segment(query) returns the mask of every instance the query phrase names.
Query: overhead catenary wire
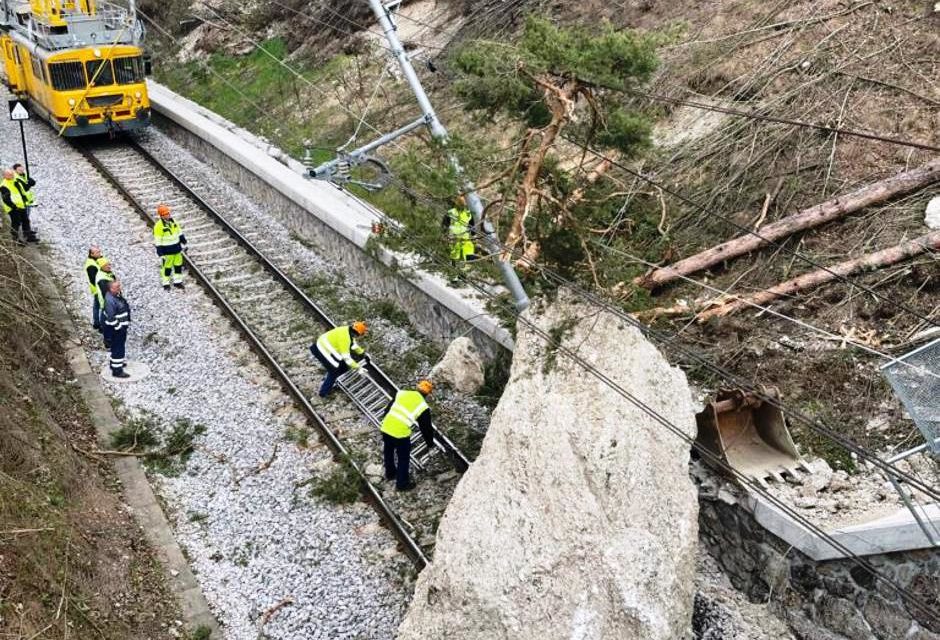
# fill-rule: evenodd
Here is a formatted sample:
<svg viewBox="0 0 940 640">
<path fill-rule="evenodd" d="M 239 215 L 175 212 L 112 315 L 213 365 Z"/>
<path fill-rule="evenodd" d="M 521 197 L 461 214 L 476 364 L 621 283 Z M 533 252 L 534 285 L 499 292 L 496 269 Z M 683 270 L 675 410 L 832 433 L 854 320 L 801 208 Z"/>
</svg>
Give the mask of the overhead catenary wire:
<svg viewBox="0 0 940 640">
<path fill-rule="evenodd" d="M 797 250 L 786 247 L 784 242 L 775 241 L 762 235 L 758 231 L 734 221 L 731 217 L 714 211 L 663 183 L 629 167 L 616 159 L 568 136 L 560 136 L 565 140 L 579 147 L 596 157 L 655 187 L 700 211 L 718 218 L 739 231 L 755 237 L 764 243 L 831 275 L 836 279 L 844 283 L 857 288 L 933 326 L 940 326 L 938 322 L 932 319 L 903 302 L 893 299 L 854 279 L 838 273 Z"/>
<path fill-rule="evenodd" d="M 852 442 L 847 440 L 827 427 L 811 420 L 809 422 L 815 430 L 826 435 L 847 449 L 854 452 L 861 457 L 871 462 L 886 472 L 890 472 L 901 478 L 911 486 L 940 501 L 940 494 L 919 482 L 915 479 L 895 468 L 886 469 L 883 461 L 878 457 Z M 252 41 L 254 45 L 299 77 L 319 91 L 323 91 L 316 87 L 284 61 L 281 60 L 262 47 L 258 42 Z M 381 136 L 382 132 L 365 119 L 363 124 Z M 603 158 L 607 158 L 592 149 L 585 147 L 588 151 Z M 625 168 L 621 163 L 611 160 L 614 165 Z M 346 112 L 354 116 L 351 111 L 343 107 Z M 218 15 L 211 7 L 207 7 L 212 11 Z M 430 168 L 426 163 L 422 163 L 426 167 Z M 642 178 L 641 174 L 634 174 Z M 396 141 L 396 146 L 401 147 Z M 223 21 L 227 21 L 220 16 Z"/>
<path fill-rule="evenodd" d="M 202 67 L 212 75 L 218 79 L 230 89 L 239 95 L 242 100 L 254 107 L 258 114 L 266 113 L 269 109 L 247 95 L 242 89 L 232 82 L 226 76 L 215 69 L 209 62 L 202 60 Z M 180 39 L 176 37 L 164 28 L 151 16 L 139 8 L 136 9 L 137 13 L 139 14 L 165 38 L 177 45 L 181 44 Z M 324 150 L 335 151 L 334 147 L 328 147 L 313 145 L 308 147 Z M 319 113 L 325 107 L 321 107 L 314 114 Z"/>
<path fill-rule="evenodd" d="M 355 35 L 354 33 L 341 28 L 334 24 L 306 12 L 301 11 L 281 2 L 278 0 L 268 0 L 272 3 L 290 12 L 311 22 L 321 25 L 346 36 L 351 37 Z M 327 4 L 323 7 L 339 16 L 345 21 L 350 23 L 361 30 L 377 34 L 377 32 L 371 30 L 367 27 L 358 24 L 334 10 Z M 389 51 L 390 49 L 379 42 L 375 42 L 376 46 Z M 227 23 L 231 26 L 231 22 Z"/>
<path fill-rule="evenodd" d="M 906 147 L 935 152 L 940 152 L 940 146 L 855 130 L 803 121 L 784 118 L 743 111 L 717 105 L 709 105 L 704 103 L 631 89 L 625 89 L 624 93 L 658 102 L 661 102 L 751 119 L 751 120 L 783 124 L 797 127 L 813 129 L 843 136 L 856 137 Z"/>
<path fill-rule="evenodd" d="M 389 70 L 387 65 L 383 70 L 366 104 L 362 114 L 353 132 L 349 138 L 342 146 L 338 147 L 337 151 L 343 151 L 357 139 L 366 117 L 371 107 L 373 102 L 382 86 L 385 77 Z"/>
<path fill-rule="evenodd" d="M 221 15 L 204 0 L 199 0 L 203 7 L 229 26 L 234 31 L 238 33 L 254 47 L 263 54 L 273 60 L 291 74 L 306 84 L 323 97 L 328 97 L 325 91 L 320 88 L 292 66 L 266 48 L 259 42 L 248 34 L 245 30 L 238 27 Z M 348 107 L 340 102 L 336 105 L 342 110 L 352 117 L 357 119 L 361 118 L 361 114 L 357 114 Z M 366 120 L 363 120 L 363 125 L 370 130 L 379 135 L 383 135 L 381 131 Z"/>
<path fill-rule="evenodd" d="M 771 240 L 762 236 L 755 230 L 737 223 L 729 217 L 719 213 L 711 213 L 739 230 L 756 237 L 766 244 L 780 250 L 832 275 L 838 280 L 855 287 L 916 317 L 922 321 L 934 326 L 940 326 L 938 322 L 921 313 L 904 303 L 893 299 L 853 279 L 835 272 L 831 269 L 815 261 L 799 251 L 786 247 L 784 243 Z M 590 147 L 567 136 L 560 136 L 565 140 L 580 147 L 586 152 L 591 154 L 600 159 L 607 161 L 637 178 L 652 185 L 692 206 L 696 209 L 705 212 L 710 212 L 706 206 L 680 194 L 667 186 L 626 166 L 622 163 Z M 848 135 L 844 129 L 830 128 L 833 132 Z M 884 142 L 891 142 L 888 138 L 878 140 Z M 795 126 L 799 126 L 799 121 L 792 121 Z M 808 127 L 811 123 L 805 123 Z"/>
<path fill-rule="evenodd" d="M 535 334 L 555 352 L 563 354 L 608 388 L 628 401 L 674 435 L 680 438 L 700 455 L 735 478 L 745 486 L 785 513 L 890 588 L 925 617 L 940 622 L 940 614 L 918 597 L 892 579 L 879 572 L 872 564 L 854 552 L 800 513 L 765 489 L 755 480 L 742 473 L 690 437 L 680 428 L 639 398 L 619 385 L 606 374 L 580 356 L 497 296 L 467 274 L 458 270 L 455 275 L 513 316 Z M 418 253 L 437 263 L 438 267 L 446 269 L 448 265 L 431 251 L 404 235 L 404 229 L 389 227 Z M 391 222 L 383 213 L 376 213 Z"/>
<path fill-rule="evenodd" d="M 707 111 L 717 112 L 758 121 L 770 122 L 804 128 L 812 129 L 845 136 L 855 137 L 912 148 L 936 152 L 940 152 L 940 146 L 880 134 L 872 133 L 792 119 L 783 118 L 738 110 L 717 105 L 711 105 L 681 98 L 676 98 L 629 88 L 623 88 L 624 93 L 651 100 L 686 106 Z M 431 25 L 425 25 L 441 34 L 445 34 L 444 28 Z M 481 12 L 500 12 L 495 6 Z M 511 6 L 502 13 L 510 10 L 515 7 Z"/>
<path fill-rule="evenodd" d="M 888 463 L 875 454 L 829 427 L 799 411 L 787 406 L 779 399 L 768 393 L 755 384 L 714 363 L 693 351 L 682 346 L 675 341 L 676 336 L 668 336 L 644 324 L 611 301 L 605 300 L 597 294 L 591 292 L 540 263 L 524 256 L 524 252 L 502 245 L 502 249 L 510 251 L 514 258 L 519 259 L 546 275 L 557 283 L 570 289 L 589 302 L 605 309 L 621 318 L 642 331 L 662 346 L 681 353 L 712 372 L 737 386 L 754 394 L 762 400 L 774 406 L 817 433 L 830 439 L 865 461 L 870 463 L 884 473 L 892 474 L 931 498 L 940 502 L 940 491 Z M 393 178 L 415 198 L 428 198 L 404 185 L 398 178 Z M 392 220 L 382 213 L 383 218 L 387 221 Z"/>
<path fill-rule="evenodd" d="M 360 29 L 379 36 L 384 39 L 385 35 L 380 31 L 375 30 L 354 21 L 331 7 L 330 7 L 328 3 L 325 6 L 330 12 L 342 18 L 343 20 Z M 422 48 L 442 50 L 445 48 L 438 45 L 433 45 L 423 42 L 412 40 L 408 41 Z M 394 17 L 402 17 L 408 20 L 413 20 L 400 13 L 394 13 Z"/>
<path fill-rule="evenodd" d="M 715 464 L 722 465 L 736 477 L 740 478 L 743 483 L 824 539 L 829 544 L 844 553 L 859 565 L 899 594 L 906 601 L 931 619 L 940 619 L 935 612 L 918 598 L 892 580 L 883 576 L 867 561 L 859 557 L 790 507 L 765 491 L 756 483 L 718 459 Z M 562 353 L 581 366 L 608 387 L 629 401 L 646 414 L 684 440 L 693 448 L 697 448 L 696 443 L 667 419 L 618 385 L 603 373 L 585 361 L 576 354 L 523 317 L 511 306 L 504 303 L 486 289 L 472 282 L 466 274 L 457 275 L 475 286 L 482 294 L 491 298 L 498 304 L 503 304 L 509 313 L 514 314 L 527 326 L 531 326 L 540 338 L 554 346 L 558 352 Z M 440 258 L 435 257 L 433 253 L 423 253 L 440 263 Z M 708 457 L 711 452 L 699 450 L 700 455 Z"/>
<path fill-rule="evenodd" d="M 277 0 L 268 0 L 272 3 L 298 16 L 310 21 L 327 27 L 341 34 L 351 37 L 357 35 L 353 32 L 341 28 L 334 24 L 312 14 L 297 9 Z M 352 27 L 362 32 L 369 33 L 384 39 L 384 34 L 368 26 L 358 22 L 346 16 L 329 6 L 329 1 L 321 6 L 322 7 Z M 419 47 L 431 49 L 442 49 L 442 47 L 421 42 L 413 42 Z M 388 51 L 392 51 L 389 47 L 378 41 L 373 42 L 377 47 Z"/>
</svg>

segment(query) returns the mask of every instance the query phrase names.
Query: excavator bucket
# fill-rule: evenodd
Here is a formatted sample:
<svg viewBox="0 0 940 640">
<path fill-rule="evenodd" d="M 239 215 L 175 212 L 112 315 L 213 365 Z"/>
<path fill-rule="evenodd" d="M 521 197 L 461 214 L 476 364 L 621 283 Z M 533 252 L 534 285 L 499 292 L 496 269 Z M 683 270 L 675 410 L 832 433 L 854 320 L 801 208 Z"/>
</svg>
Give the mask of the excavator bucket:
<svg viewBox="0 0 940 640">
<path fill-rule="evenodd" d="M 697 417 L 698 431 L 697 442 L 723 461 L 742 474 L 765 485 L 768 478 L 780 482 L 784 481 L 783 474 L 789 474 L 799 477 L 799 469 L 809 472 L 799 455 L 787 428 L 784 415 L 779 408 L 751 394 L 738 390 L 721 390 Z"/>
</svg>

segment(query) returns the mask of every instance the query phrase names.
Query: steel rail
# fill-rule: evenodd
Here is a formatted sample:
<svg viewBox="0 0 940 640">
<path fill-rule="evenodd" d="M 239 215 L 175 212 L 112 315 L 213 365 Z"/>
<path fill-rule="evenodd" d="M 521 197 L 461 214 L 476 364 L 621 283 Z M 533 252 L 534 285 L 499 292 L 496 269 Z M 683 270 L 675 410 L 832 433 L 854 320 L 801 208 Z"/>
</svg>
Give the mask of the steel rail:
<svg viewBox="0 0 940 640">
<path fill-rule="evenodd" d="M 292 296 L 319 319 L 320 324 L 329 329 L 337 327 L 331 317 L 262 252 L 221 214 L 159 160 L 133 140 L 127 140 L 126 144 L 157 169 L 191 199 L 225 230 L 232 238 L 244 248 L 279 282 L 290 292 Z M 440 443 L 441 448 L 459 472 L 464 472 L 469 466 L 470 462 L 454 443 L 436 427 L 433 427 L 435 443 Z M 385 391 L 393 397 L 400 389 L 392 380 L 375 362 L 371 360 L 363 364 L 369 371 L 374 381 Z"/>
<path fill-rule="evenodd" d="M 422 569 L 430 562 L 421 547 L 408 531 L 405 525 L 367 477 L 364 471 L 351 455 L 349 450 L 329 427 L 324 419 L 310 403 L 303 391 L 297 386 L 256 334 L 197 265 L 186 256 L 186 262 L 192 274 L 216 302 L 223 311 L 236 325 L 254 352 L 258 354 L 286 390 L 325 439 L 333 453 L 353 468 L 359 477 L 367 498 L 384 522 L 398 539 L 417 568 Z M 155 222 L 145 207 L 122 183 L 115 175 L 96 158 L 88 147 L 75 141 L 76 147 L 91 165 L 115 187 L 123 197 L 129 201 L 143 220 L 152 227 Z M 247 242 L 239 233 L 239 238 Z"/>
</svg>

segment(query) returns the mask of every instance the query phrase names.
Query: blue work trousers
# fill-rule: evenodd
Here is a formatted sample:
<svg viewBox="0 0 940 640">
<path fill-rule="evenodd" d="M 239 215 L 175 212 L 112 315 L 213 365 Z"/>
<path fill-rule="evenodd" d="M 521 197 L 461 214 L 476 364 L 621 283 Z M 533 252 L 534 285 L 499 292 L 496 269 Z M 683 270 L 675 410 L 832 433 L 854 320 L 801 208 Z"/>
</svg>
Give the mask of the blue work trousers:
<svg viewBox="0 0 940 640">
<path fill-rule="evenodd" d="M 396 488 L 401 489 L 407 488 L 410 482 L 410 455 L 412 446 L 410 437 L 397 438 L 382 432 L 383 442 L 383 453 L 386 478 L 390 480 L 394 478 L 396 482 Z"/>
<path fill-rule="evenodd" d="M 112 330 L 111 343 L 110 366 L 112 373 L 116 373 L 122 371 L 126 365 L 125 352 L 125 346 L 127 334 L 127 327 L 117 330 Z"/>
<path fill-rule="evenodd" d="M 97 295 L 92 295 L 93 300 L 92 311 L 92 325 L 94 329 L 100 330 L 101 321 L 100 317 L 101 309 L 99 301 Z"/>
<path fill-rule="evenodd" d="M 321 364 L 327 371 L 327 373 L 319 390 L 319 397 L 326 397 L 332 390 L 338 377 L 350 370 L 348 366 L 345 362 L 341 362 L 339 367 L 334 367 L 320 351 L 314 343 L 309 349 L 312 354 Z"/>
</svg>

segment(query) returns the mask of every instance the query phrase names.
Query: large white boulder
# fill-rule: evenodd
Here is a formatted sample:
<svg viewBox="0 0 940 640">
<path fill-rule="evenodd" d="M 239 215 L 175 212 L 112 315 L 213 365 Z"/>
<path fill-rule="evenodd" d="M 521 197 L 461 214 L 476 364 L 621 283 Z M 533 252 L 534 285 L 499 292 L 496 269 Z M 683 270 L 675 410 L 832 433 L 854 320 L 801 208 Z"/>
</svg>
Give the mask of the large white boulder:
<svg viewBox="0 0 940 640">
<path fill-rule="evenodd" d="M 470 394 L 474 394 L 483 386 L 485 377 L 482 356 L 469 337 L 458 337 L 449 345 L 441 361 L 432 368 L 429 378 L 436 383 L 441 382 L 446 383 L 459 392 Z"/>
<path fill-rule="evenodd" d="M 555 640 L 679 640 L 688 636 L 694 595 L 698 500 L 688 472 L 689 445 L 560 353 L 550 350 L 536 334 L 520 322 L 510 381 L 491 421 L 480 455 L 461 481 L 440 523 L 434 560 L 419 576 L 413 601 L 399 630 L 399 640 Z M 684 374 L 668 364 L 640 332 L 609 313 L 585 308 L 564 296 L 545 310 L 527 312 L 527 317 L 692 438 L 695 432 L 693 399 Z"/>
</svg>

